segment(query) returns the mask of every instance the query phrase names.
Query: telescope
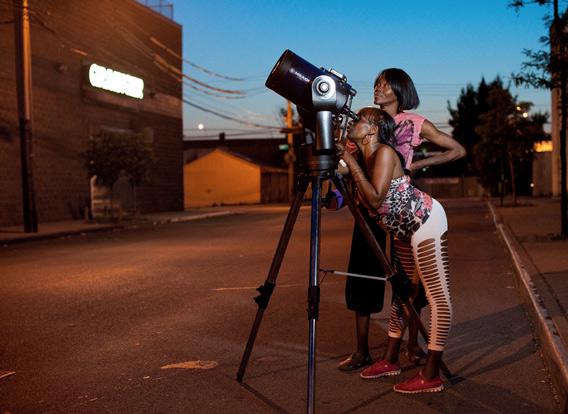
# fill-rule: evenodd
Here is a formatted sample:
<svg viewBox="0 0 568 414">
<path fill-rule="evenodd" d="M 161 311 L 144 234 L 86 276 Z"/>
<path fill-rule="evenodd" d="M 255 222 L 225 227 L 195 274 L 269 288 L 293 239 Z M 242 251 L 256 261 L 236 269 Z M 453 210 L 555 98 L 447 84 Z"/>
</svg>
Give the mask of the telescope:
<svg viewBox="0 0 568 414">
<path fill-rule="evenodd" d="M 347 82 L 346 76 L 332 69 L 318 68 L 289 50 L 285 50 L 274 66 L 267 79 L 265 85 L 270 89 L 295 104 L 304 121 L 304 125 L 313 128 L 312 124 L 315 124 L 316 139 L 315 145 L 312 149 L 312 158 L 310 165 L 314 170 L 334 170 L 337 164 L 335 142 L 333 131 L 333 120 L 343 123 L 343 134 L 345 134 L 348 118 L 357 119 L 357 115 L 351 111 L 352 98 L 358 93 Z"/>
</svg>

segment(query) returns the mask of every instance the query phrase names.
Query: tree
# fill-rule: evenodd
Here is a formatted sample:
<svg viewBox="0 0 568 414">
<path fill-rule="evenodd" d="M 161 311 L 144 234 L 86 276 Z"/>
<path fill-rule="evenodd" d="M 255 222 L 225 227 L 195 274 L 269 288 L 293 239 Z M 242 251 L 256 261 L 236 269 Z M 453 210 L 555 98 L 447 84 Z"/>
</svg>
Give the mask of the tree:
<svg viewBox="0 0 568 414">
<path fill-rule="evenodd" d="M 125 137 L 125 157 L 123 160 L 123 174 L 127 177 L 133 191 L 134 199 L 134 208 L 135 214 L 138 210 L 137 201 L 137 188 L 149 180 L 149 176 L 150 170 L 155 161 L 151 144 L 147 142 L 141 134 L 134 134 Z"/>
<path fill-rule="evenodd" d="M 464 171 L 465 175 L 479 175 L 474 160 L 474 153 L 473 148 L 479 142 L 480 138 L 475 129 L 479 122 L 479 116 L 487 111 L 487 93 L 488 87 L 483 77 L 477 89 L 474 88 L 472 84 L 468 84 L 466 88 L 462 89 L 457 101 L 455 110 L 448 100 L 448 110 L 451 116 L 449 123 L 453 128 L 452 136 L 462 144 L 466 150 L 466 155 Z"/>
<path fill-rule="evenodd" d="M 503 88 L 502 83 L 500 79 L 496 79 L 492 84 L 489 91 L 487 100 L 488 108 L 486 112 L 479 115 L 478 124 L 475 128 L 475 133 L 479 135 L 479 140 L 474 146 L 473 153 L 480 181 L 485 188 L 494 188 L 494 184 L 499 183 L 499 193 L 502 195 L 504 191 L 505 173 L 505 162 L 507 154 L 507 140 L 512 134 L 513 129 L 509 121 L 515 107 L 513 98 L 508 90 Z M 499 166 L 498 170 L 494 166 Z"/>
<path fill-rule="evenodd" d="M 109 189 L 111 197 L 111 215 L 113 210 L 113 189 L 116 182 L 121 176 L 125 176 L 129 181 L 134 195 L 134 207 L 137 212 L 137 187 L 147 181 L 151 167 L 154 162 L 154 155 L 150 144 L 146 142 L 141 134 L 127 134 L 102 131 L 99 135 L 91 137 L 88 148 L 82 155 L 86 162 L 89 177 L 95 177 L 95 183 Z"/>
<path fill-rule="evenodd" d="M 498 76 L 488 84 L 483 77 L 476 90 L 470 83 L 462 90 L 454 110 L 448 101 L 451 118 L 449 122 L 453 129 L 453 136 L 463 144 L 468 154 L 465 173 L 476 175 L 483 186 L 492 194 L 504 195 L 506 182 L 510 182 L 515 204 L 520 183 L 522 190 L 529 191 L 530 176 L 533 153 L 532 148 L 535 140 L 544 139 L 543 125 L 546 121 L 548 115 L 539 113 L 529 116 L 528 112 L 532 104 L 525 102 L 517 102 L 517 98 L 512 96 L 508 87 L 504 87 L 502 79 Z"/>
<path fill-rule="evenodd" d="M 89 177 L 95 177 L 95 183 L 109 189 L 111 196 L 111 214 L 113 210 L 113 189 L 123 170 L 124 145 L 120 135 L 106 131 L 102 131 L 99 135 L 91 137 L 89 143 L 89 147 L 82 155 L 86 162 Z"/>
<path fill-rule="evenodd" d="M 526 50 L 524 52 L 528 60 L 523 63 L 521 73 L 512 76 L 517 84 L 553 90 L 559 90 L 560 95 L 559 106 L 559 114 L 561 122 L 559 138 L 560 144 L 560 156 L 561 228 L 561 234 L 564 238 L 568 237 L 568 205 L 567 182 L 566 137 L 566 119 L 568 115 L 568 95 L 567 86 L 568 64 L 568 7 L 560 14 L 558 0 L 511 0 L 508 5 L 518 10 L 529 4 L 537 4 L 543 6 L 553 5 L 553 19 L 545 18 L 546 25 L 549 29 L 550 36 L 545 36 L 540 39 L 542 43 L 549 46 L 549 50 L 542 50 L 538 51 Z"/>
<path fill-rule="evenodd" d="M 502 199 L 506 177 L 509 177 L 513 199 L 513 204 L 517 205 L 517 171 L 521 170 L 523 165 L 531 165 L 533 157 L 533 148 L 535 141 L 544 139 L 545 135 L 543 125 L 546 121 L 548 115 L 539 113 L 530 116 L 528 112 L 532 104 L 528 102 L 517 102 L 517 98 L 511 95 L 509 88 L 504 88 L 498 77 L 490 86 L 488 90 L 487 101 L 488 110 L 479 116 L 479 123 L 475 129 L 480 139 L 474 147 L 474 153 L 481 182 L 487 188 L 499 181 L 499 190 Z M 495 175 L 498 170 L 499 177 L 497 181 Z M 499 169 L 494 169 L 497 164 Z"/>
</svg>

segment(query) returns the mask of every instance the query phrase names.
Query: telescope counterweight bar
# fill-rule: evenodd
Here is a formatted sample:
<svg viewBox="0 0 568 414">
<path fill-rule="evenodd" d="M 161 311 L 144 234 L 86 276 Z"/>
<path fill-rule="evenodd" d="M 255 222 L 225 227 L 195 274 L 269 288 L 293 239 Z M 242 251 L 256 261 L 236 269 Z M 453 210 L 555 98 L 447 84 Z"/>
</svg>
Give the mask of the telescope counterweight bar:
<svg viewBox="0 0 568 414">
<path fill-rule="evenodd" d="M 331 269 L 320 269 L 321 272 L 335 274 L 343 276 L 347 276 L 360 278 L 374 280 L 385 281 L 388 279 L 384 277 L 365 275 L 360 274 L 345 272 L 338 271 Z"/>
</svg>

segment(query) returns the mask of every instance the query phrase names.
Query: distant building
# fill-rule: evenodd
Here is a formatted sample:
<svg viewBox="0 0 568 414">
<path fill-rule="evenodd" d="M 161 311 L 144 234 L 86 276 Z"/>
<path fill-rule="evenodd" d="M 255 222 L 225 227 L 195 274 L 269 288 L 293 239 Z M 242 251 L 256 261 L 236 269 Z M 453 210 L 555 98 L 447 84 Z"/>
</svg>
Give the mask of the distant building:
<svg viewBox="0 0 568 414">
<path fill-rule="evenodd" d="M 201 206 L 266 203 L 277 203 L 288 202 L 288 173 L 284 159 L 286 139 L 236 139 L 232 140 L 206 140 L 200 141 L 190 140 L 184 141 L 185 150 L 183 155 L 186 162 L 184 169 L 184 195 L 186 208 Z"/>
<path fill-rule="evenodd" d="M 184 163 L 190 162 L 218 148 L 222 148 L 232 152 L 240 154 L 248 158 L 273 167 L 284 168 L 288 168 L 284 158 L 287 150 L 287 142 L 285 137 L 280 139 L 276 138 L 242 139 L 221 139 L 217 140 L 211 139 L 207 140 L 201 139 L 187 139 L 183 141 L 184 149 Z"/>
<path fill-rule="evenodd" d="M 182 27 L 174 21 L 134 0 L 60 1 L 29 0 L 31 19 L 33 140 L 33 173 L 39 226 L 43 222 L 81 218 L 93 205 L 93 198 L 101 192 L 88 178 L 84 160 L 81 155 L 88 147 L 89 139 L 103 131 L 128 134 L 139 133 L 152 143 L 156 163 L 151 172 L 150 181 L 138 190 L 138 205 L 142 213 L 183 209 L 183 165 L 182 84 L 175 71 L 181 71 Z M 16 81 L 14 24 L 1 24 L 0 29 L 0 153 L 0 226 L 19 225 L 23 220 Z M 11 7 L 5 6 L 0 9 L 0 22 L 13 20 Z M 129 192 L 128 186 L 119 183 L 118 191 Z"/>
<path fill-rule="evenodd" d="M 552 149 L 552 141 L 541 141 L 534 144 L 534 156 L 532 166 L 532 180 L 531 187 L 533 196 L 550 196 L 552 193 L 552 158 L 553 154 Z"/>
<path fill-rule="evenodd" d="M 218 148 L 184 166 L 184 182 L 185 208 L 204 206 L 267 203 L 279 203 L 288 201 L 288 173 L 286 169 L 277 168 L 266 165 L 225 149 Z"/>
</svg>

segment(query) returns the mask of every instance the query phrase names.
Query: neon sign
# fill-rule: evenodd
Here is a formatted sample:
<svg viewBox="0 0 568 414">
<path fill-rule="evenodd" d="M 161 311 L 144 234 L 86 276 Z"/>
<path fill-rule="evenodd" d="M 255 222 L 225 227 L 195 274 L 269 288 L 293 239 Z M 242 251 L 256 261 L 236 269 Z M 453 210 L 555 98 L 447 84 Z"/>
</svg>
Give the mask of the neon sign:
<svg viewBox="0 0 568 414">
<path fill-rule="evenodd" d="M 89 68 L 89 81 L 92 87 L 99 88 L 139 99 L 143 99 L 144 82 L 143 79 L 139 78 L 123 73 L 95 64 L 91 64 Z"/>
</svg>

